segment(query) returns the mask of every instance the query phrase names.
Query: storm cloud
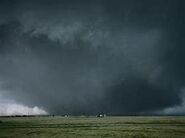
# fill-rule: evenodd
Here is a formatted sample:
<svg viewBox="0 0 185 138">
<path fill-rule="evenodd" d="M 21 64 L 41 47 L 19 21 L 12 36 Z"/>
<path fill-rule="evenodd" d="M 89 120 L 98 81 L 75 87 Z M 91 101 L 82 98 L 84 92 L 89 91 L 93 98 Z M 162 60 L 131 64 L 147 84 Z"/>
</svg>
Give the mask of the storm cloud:
<svg viewBox="0 0 185 138">
<path fill-rule="evenodd" d="M 139 1 L 135 0 L 123 1 L 106 1 L 100 0 L 91 1 L 39 0 L 32 0 L 28 1 L 18 0 L 2 0 L 0 4 L 0 101 L 6 100 L 8 106 L 10 99 L 27 107 L 40 107 L 44 113 L 57 114 L 71 114 L 75 115 L 104 113 L 113 115 L 149 113 L 174 114 L 182 114 L 184 107 L 185 64 L 184 29 L 184 9 L 185 3 L 181 1 L 165 0 Z"/>
</svg>

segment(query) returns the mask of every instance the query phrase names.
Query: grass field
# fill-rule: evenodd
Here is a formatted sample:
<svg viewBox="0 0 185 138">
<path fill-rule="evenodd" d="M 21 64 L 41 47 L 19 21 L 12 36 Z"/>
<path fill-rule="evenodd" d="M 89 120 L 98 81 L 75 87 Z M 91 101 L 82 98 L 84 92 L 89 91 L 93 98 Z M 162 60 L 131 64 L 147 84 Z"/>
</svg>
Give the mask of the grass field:
<svg viewBox="0 0 185 138">
<path fill-rule="evenodd" d="M 144 137 L 151 138 L 159 138 L 157 137 L 166 138 L 185 138 L 185 117 L 179 117 L 181 116 L 177 117 L 107 117 L 103 118 L 89 117 L 47 117 L 26 117 L 20 118 L 22 117 L 16 118 L 0 118 L 0 138 L 104 138 L 102 137 L 111 138 L 146 138 Z"/>
</svg>

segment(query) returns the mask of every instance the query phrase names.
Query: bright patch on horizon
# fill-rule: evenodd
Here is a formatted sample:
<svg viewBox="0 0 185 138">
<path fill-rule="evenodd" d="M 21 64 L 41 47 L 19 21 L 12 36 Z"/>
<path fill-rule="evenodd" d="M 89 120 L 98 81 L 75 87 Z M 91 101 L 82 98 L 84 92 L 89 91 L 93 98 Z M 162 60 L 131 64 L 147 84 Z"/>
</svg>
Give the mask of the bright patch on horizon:
<svg viewBox="0 0 185 138">
<path fill-rule="evenodd" d="M 36 106 L 32 107 L 29 107 L 21 104 L 13 103 L 0 103 L 0 116 L 4 116 L 19 115 L 44 115 L 49 114 L 46 111 Z"/>
</svg>

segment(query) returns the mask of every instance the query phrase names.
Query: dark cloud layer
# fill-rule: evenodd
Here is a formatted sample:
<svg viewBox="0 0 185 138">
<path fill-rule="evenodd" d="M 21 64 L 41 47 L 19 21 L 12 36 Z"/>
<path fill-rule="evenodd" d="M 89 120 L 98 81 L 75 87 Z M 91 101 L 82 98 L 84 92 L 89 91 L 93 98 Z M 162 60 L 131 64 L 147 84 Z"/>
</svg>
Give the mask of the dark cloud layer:
<svg viewBox="0 0 185 138">
<path fill-rule="evenodd" d="M 91 1 L 37 0 L 24 1 L 18 0 L 1 0 L 0 6 L 0 95 L 30 106 L 42 106 L 48 113 L 63 114 L 94 114 L 102 112 L 109 114 L 126 114 L 149 113 L 162 112 L 169 107 L 171 112 L 175 107 L 184 106 L 183 98 L 185 79 L 184 32 L 185 28 L 184 9 L 185 3 L 182 1 L 165 0 L 139 1 L 135 0 L 121 1 Z"/>
</svg>

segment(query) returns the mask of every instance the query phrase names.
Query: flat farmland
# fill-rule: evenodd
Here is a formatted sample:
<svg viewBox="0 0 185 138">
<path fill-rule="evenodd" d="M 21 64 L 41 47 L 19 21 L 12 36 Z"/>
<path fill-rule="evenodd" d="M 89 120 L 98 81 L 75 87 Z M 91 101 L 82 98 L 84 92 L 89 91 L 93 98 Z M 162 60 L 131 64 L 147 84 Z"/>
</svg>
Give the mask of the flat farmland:
<svg viewBox="0 0 185 138">
<path fill-rule="evenodd" d="M 185 117 L 181 116 L 146 116 L 148 117 L 140 116 L 106 117 L 102 118 L 92 117 L 64 117 L 57 116 L 53 117 L 4 117 L 0 118 L 0 138 L 105 138 L 148 138 L 185 138 Z"/>
</svg>

